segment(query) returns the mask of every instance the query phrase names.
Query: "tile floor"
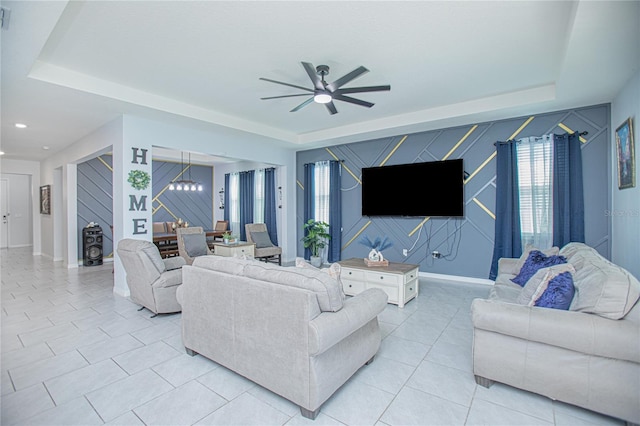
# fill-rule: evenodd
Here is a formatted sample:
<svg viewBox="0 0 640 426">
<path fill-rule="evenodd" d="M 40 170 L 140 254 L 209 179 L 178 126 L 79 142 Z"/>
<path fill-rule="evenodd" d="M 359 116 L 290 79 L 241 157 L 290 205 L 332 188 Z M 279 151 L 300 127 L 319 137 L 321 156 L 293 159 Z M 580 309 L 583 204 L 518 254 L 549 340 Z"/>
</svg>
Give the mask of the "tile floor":
<svg viewBox="0 0 640 426">
<path fill-rule="evenodd" d="M 47 258 L 31 255 L 30 248 L 1 250 L 2 303 L 1 424 L 56 425 L 156 425 L 222 424 L 226 425 L 283 424 L 408 425 L 585 425 L 620 424 L 624 422 L 500 384 L 487 389 L 476 385 L 471 371 L 471 344 L 472 334 L 469 307 L 474 298 L 487 296 L 488 286 L 421 279 L 420 296 L 402 309 L 389 305 L 379 318 L 384 339 L 375 361 L 358 372 L 325 403 L 315 423 L 302 418 L 295 405 L 204 357 L 187 357 L 181 344 L 179 314 L 151 318 L 148 311 L 137 312 L 138 306 L 112 293 L 113 279 L 111 264 L 69 270 Z"/>
</svg>

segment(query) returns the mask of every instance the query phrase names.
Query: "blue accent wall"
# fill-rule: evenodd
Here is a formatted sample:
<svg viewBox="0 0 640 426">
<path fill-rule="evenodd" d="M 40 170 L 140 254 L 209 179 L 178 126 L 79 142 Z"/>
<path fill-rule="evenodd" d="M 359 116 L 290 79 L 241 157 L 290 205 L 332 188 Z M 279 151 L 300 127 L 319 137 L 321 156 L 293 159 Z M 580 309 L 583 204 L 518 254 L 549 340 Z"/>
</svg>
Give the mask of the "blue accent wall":
<svg viewBox="0 0 640 426">
<path fill-rule="evenodd" d="M 173 179 L 189 179 L 189 167 L 185 166 L 185 174 L 181 176 L 182 164 L 154 160 L 152 164 L 152 184 L 153 202 L 147 204 L 147 208 L 153 208 L 153 221 L 164 222 L 172 222 L 180 218 L 188 222 L 192 226 L 201 226 L 206 229 L 213 229 L 213 168 L 208 166 L 190 165 L 191 179 L 203 185 L 203 192 L 182 192 L 164 190 Z M 82 259 L 82 229 L 90 222 L 97 222 L 103 231 L 103 252 L 105 257 L 113 257 L 113 242 L 110 227 L 113 222 L 113 198 L 112 155 L 103 155 L 77 165 L 77 187 L 78 259 Z"/>
<path fill-rule="evenodd" d="M 610 257 L 610 224 L 605 212 L 609 205 L 610 172 L 609 161 L 610 108 L 607 104 L 521 117 L 391 137 L 297 152 L 297 219 L 298 241 L 302 238 L 304 176 L 303 167 L 305 163 L 335 159 L 343 160 L 342 181 L 342 243 L 341 258 L 365 257 L 369 250 L 357 242 L 365 234 L 371 238 L 388 236 L 395 244 L 383 253 L 391 261 L 419 264 L 422 272 L 482 278 L 488 277 L 493 250 L 495 201 L 495 141 L 508 139 L 571 131 L 589 132 L 582 145 L 585 198 L 585 218 L 586 242 L 606 257 Z M 463 219 L 445 218 L 432 218 L 420 225 L 424 219 L 399 217 L 371 218 L 361 216 L 361 169 L 367 167 L 442 160 L 463 158 L 465 171 L 470 174 L 465 186 L 465 215 Z M 395 184 L 414 186 L 418 195 L 419 185 L 437 185 L 437 182 L 399 182 Z M 411 202 L 396 198 L 394 193 L 388 193 L 388 202 Z M 431 253 L 435 249 L 445 256 L 434 260 Z M 304 249 L 299 241 L 296 253 L 301 257 Z M 410 249 L 407 258 L 402 255 L 403 249 Z"/>
</svg>

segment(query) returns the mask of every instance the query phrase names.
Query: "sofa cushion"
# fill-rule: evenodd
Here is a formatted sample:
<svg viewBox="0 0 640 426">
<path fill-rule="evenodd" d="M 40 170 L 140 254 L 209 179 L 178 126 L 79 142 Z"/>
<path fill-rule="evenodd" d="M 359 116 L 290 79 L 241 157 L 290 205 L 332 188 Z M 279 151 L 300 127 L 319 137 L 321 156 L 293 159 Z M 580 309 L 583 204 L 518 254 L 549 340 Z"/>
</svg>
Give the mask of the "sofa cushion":
<svg viewBox="0 0 640 426">
<path fill-rule="evenodd" d="M 264 231 L 260 231 L 262 232 L 251 232 L 251 238 L 255 244 L 257 249 L 258 248 L 263 248 L 272 247 L 274 246 L 270 238 L 268 233 Z"/>
<path fill-rule="evenodd" d="M 574 254 L 572 258 L 572 263 L 576 269 L 574 276 L 574 283 L 576 291 L 570 310 L 595 314 L 609 319 L 621 319 L 628 313 L 637 301 L 640 295 L 640 284 L 636 278 L 624 269 L 607 261 L 596 253 L 583 252 Z"/>
<path fill-rule="evenodd" d="M 525 262 L 518 275 L 511 280 L 515 283 L 523 287 L 526 283 L 539 269 L 563 263 L 566 263 L 566 259 L 562 256 L 558 255 L 547 256 L 539 250 L 532 250 L 529 254 Z"/>
<path fill-rule="evenodd" d="M 522 289 L 516 303 L 528 306 L 534 306 L 537 301 L 547 289 L 550 282 L 553 279 L 558 275 L 565 272 L 575 273 L 575 270 L 572 265 L 568 263 L 566 263 L 540 269 L 530 278 Z"/>
<path fill-rule="evenodd" d="M 182 234 L 182 237 L 185 249 L 189 257 L 196 257 L 203 256 L 208 254 L 206 236 L 204 233 L 195 233 L 191 234 Z"/>
<path fill-rule="evenodd" d="M 139 249 L 147 256 L 156 269 L 158 274 L 162 274 L 166 269 L 165 264 L 159 252 L 158 248 L 154 244 L 147 241 L 143 241 L 140 245 Z"/>
<path fill-rule="evenodd" d="M 555 309 L 568 310 L 571 304 L 575 291 L 572 276 L 570 272 L 564 272 L 557 275 L 549 281 L 548 285 L 545 291 L 535 302 L 535 306 L 551 308 Z"/>
<path fill-rule="evenodd" d="M 326 273 L 320 271 L 300 268 L 288 268 L 256 262 L 245 266 L 244 271 L 244 276 L 269 282 L 291 286 L 315 292 L 321 311 L 326 312 L 336 312 L 343 308 L 343 292 L 340 283 Z"/>
</svg>

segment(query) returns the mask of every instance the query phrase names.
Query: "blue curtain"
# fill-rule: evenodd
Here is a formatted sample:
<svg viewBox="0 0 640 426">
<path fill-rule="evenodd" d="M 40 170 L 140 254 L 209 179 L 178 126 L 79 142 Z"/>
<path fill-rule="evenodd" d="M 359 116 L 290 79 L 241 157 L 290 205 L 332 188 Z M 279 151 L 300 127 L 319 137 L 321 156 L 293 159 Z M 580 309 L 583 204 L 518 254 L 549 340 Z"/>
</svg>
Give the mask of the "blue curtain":
<svg viewBox="0 0 640 426">
<path fill-rule="evenodd" d="M 553 187 L 553 245 L 561 247 L 572 241 L 585 242 L 584 221 L 584 203 L 581 146 L 578 133 L 570 134 L 554 135 Z"/>
<path fill-rule="evenodd" d="M 265 187 L 265 205 L 264 220 L 271 240 L 274 245 L 278 246 L 277 232 L 276 199 L 275 168 L 265 169 L 265 179 L 264 183 Z"/>
<path fill-rule="evenodd" d="M 314 200 L 315 189 L 314 180 L 314 175 L 315 163 L 309 163 L 304 165 L 304 220 L 303 225 L 309 220 L 314 218 L 314 209 L 315 211 Z M 304 248 L 304 258 L 308 260 L 310 259 L 311 253 L 310 248 Z"/>
<path fill-rule="evenodd" d="M 240 225 L 240 241 L 246 241 L 246 237 L 245 224 L 249 223 L 253 223 L 254 211 L 254 177 L 255 171 L 251 170 L 252 171 L 240 172 L 239 177 Z"/>
<path fill-rule="evenodd" d="M 229 197 L 229 193 L 230 189 L 229 184 L 230 178 L 230 174 L 225 174 L 224 179 L 224 220 L 228 221 L 230 224 L 230 218 Z"/>
<path fill-rule="evenodd" d="M 329 205 L 329 220 L 330 226 L 329 233 L 331 237 L 329 242 L 328 253 L 328 262 L 336 262 L 341 260 L 341 242 L 342 226 L 341 221 L 342 217 L 341 196 L 341 163 L 338 161 L 330 161 L 330 182 Z"/>
<path fill-rule="evenodd" d="M 497 277 L 498 260 L 503 257 L 513 258 L 522 255 L 518 179 L 518 168 L 516 146 L 515 140 L 507 142 L 497 142 L 496 210 L 495 231 L 494 250 L 489 279 L 493 280 Z"/>
</svg>

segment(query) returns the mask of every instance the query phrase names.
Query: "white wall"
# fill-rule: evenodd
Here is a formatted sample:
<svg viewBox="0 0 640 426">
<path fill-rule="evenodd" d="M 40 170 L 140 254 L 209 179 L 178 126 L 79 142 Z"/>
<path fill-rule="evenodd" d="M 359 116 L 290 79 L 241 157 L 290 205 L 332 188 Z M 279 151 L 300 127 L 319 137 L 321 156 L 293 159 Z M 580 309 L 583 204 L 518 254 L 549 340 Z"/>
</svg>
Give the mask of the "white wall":
<svg viewBox="0 0 640 426">
<path fill-rule="evenodd" d="M 40 163 L 34 161 L 30 161 L 6 159 L 0 159 L 0 171 L 4 173 L 30 176 L 30 186 L 28 190 L 31 198 L 31 212 L 30 216 L 31 222 L 31 242 L 34 255 L 40 255 L 42 251 L 41 228 L 41 217 L 39 209 L 39 188 L 41 180 L 40 177 Z"/>
<path fill-rule="evenodd" d="M 612 215 L 612 261 L 628 270 L 638 278 L 640 278 L 640 262 L 638 262 L 638 254 L 640 249 L 640 174 L 638 169 L 640 156 L 638 149 L 640 133 L 638 129 L 640 117 L 640 71 L 635 74 L 614 99 L 611 105 L 611 123 L 612 133 L 611 137 L 612 185 L 612 210 L 604 213 Z M 636 187 L 618 190 L 618 172 L 615 129 L 629 117 L 632 117 L 635 145 Z"/>
</svg>

